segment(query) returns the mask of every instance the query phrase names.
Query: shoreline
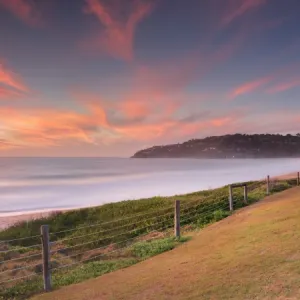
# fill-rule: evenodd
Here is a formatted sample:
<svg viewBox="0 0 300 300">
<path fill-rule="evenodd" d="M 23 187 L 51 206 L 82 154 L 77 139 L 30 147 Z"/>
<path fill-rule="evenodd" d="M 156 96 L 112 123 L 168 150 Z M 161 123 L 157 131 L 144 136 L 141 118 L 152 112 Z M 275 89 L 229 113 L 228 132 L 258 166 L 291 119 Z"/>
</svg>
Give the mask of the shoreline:
<svg viewBox="0 0 300 300">
<path fill-rule="evenodd" d="M 39 219 L 43 219 L 46 218 L 55 213 L 63 213 L 69 211 L 74 211 L 86 208 L 90 208 L 88 207 L 80 207 L 76 208 L 54 209 L 48 209 L 36 211 L 28 211 L 12 212 L 8 212 L 0 213 L 0 231 L 6 229 L 11 226 L 12 226 L 21 222 L 25 222 Z M 290 173 L 277 176 L 271 177 L 271 179 L 283 180 L 294 179 L 296 178 L 296 172 L 292 172 L 294 173 Z M 102 205 L 98 205 L 94 207 L 97 207 Z M 262 179 L 257 179 L 260 180 Z"/>
</svg>

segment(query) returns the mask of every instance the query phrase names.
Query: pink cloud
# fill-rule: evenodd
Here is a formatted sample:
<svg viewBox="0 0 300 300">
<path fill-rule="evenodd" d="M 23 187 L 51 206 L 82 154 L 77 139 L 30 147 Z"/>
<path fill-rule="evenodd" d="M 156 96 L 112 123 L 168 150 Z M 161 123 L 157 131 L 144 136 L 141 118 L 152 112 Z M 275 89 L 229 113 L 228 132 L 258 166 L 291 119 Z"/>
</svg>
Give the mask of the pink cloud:
<svg viewBox="0 0 300 300">
<path fill-rule="evenodd" d="M 300 78 L 296 78 L 288 82 L 280 83 L 274 86 L 267 90 L 267 93 L 273 94 L 283 92 L 296 87 L 300 86 Z"/>
<path fill-rule="evenodd" d="M 17 98 L 21 96 L 21 94 L 19 92 L 5 88 L 0 86 L 0 99 L 4 99 L 4 100 Z"/>
<path fill-rule="evenodd" d="M 266 4 L 268 0 L 229 0 L 228 4 L 227 12 L 223 18 L 222 19 L 222 24 L 227 25 L 234 21 L 236 19 L 251 11 L 260 7 Z"/>
<path fill-rule="evenodd" d="M 18 75 L 7 68 L 0 62 L 0 84 L 17 91 L 20 92 L 28 92 L 29 90 Z M 4 89 L 2 86 L 2 93 L 4 93 Z M 9 93 L 9 90 L 6 90 L 7 93 Z"/>
<path fill-rule="evenodd" d="M 0 6 L 2 6 L 9 11 L 18 18 L 27 24 L 31 26 L 35 26 L 40 24 L 41 22 L 41 17 L 39 12 L 36 7 L 34 1 L 30 0 L 0 0 Z"/>
<path fill-rule="evenodd" d="M 141 0 L 131 1 L 119 1 L 114 0 L 109 3 L 104 4 L 102 0 L 86 0 L 87 5 L 84 11 L 87 13 L 95 15 L 104 27 L 103 31 L 97 36 L 84 42 L 83 45 L 87 49 L 104 53 L 116 58 L 128 61 L 132 60 L 134 55 L 134 38 L 137 26 L 144 18 L 150 14 L 153 8 L 153 3 Z M 127 14 L 127 16 L 123 16 L 121 13 L 124 9 L 125 5 L 131 9 Z"/>
<path fill-rule="evenodd" d="M 266 84 L 272 81 L 274 77 L 272 76 L 265 76 L 267 77 L 260 78 L 243 84 L 234 89 L 229 95 L 230 99 L 233 99 L 237 97 L 254 91 L 260 88 Z"/>
<path fill-rule="evenodd" d="M 235 88 L 230 92 L 229 96 L 230 100 L 242 95 L 253 92 L 262 88 L 266 85 L 276 80 L 277 81 L 283 78 L 289 77 L 296 72 L 299 68 L 299 63 L 293 63 L 280 68 L 265 76 L 248 82 L 246 82 L 239 86 Z M 274 93 L 286 90 L 295 86 L 299 85 L 299 79 L 298 77 L 290 82 L 279 84 L 272 88 L 266 91 L 269 93 Z"/>
</svg>

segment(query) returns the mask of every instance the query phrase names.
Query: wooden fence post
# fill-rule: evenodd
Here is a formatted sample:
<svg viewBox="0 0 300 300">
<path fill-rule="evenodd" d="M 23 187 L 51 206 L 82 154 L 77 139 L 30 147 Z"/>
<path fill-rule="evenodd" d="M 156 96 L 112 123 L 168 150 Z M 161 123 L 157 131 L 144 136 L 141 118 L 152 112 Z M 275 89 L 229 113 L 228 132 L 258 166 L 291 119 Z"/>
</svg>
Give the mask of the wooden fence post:
<svg viewBox="0 0 300 300">
<path fill-rule="evenodd" d="M 297 175 L 297 186 L 299 186 L 300 184 L 300 172 L 298 172 Z"/>
<path fill-rule="evenodd" d="M 233 194 L 232 185 L 229 185 L 229 205 L 230 211 L 233 211 Z"/>
<path fill-rule="evenodd" d="M 174 223 L 174 233 L 176 238 L 180 238 L 180 200 L 176 200 L 175 202 L 175 206 Z"/>
<path fill-rule="evenodd" d="M 267 195 L 271 194 L 270 193 L 270 177 L 268 174 L 267 179 Z"/>
<path fill-rule="evenodd" d="M 247 204 L 248 202 L 248 188 L 246 184 L 244 187 L 244 203 Z"/>
<path fill-rule="evenodd" d="M 50 262 L 50 252 L 49 233 L 49 226 L 47 225 L 42 225 L 41 228 L 42 251 L 43 267 L 44 290 L 47 292 L 51 291 L 51 281 Z"/>
</svg>

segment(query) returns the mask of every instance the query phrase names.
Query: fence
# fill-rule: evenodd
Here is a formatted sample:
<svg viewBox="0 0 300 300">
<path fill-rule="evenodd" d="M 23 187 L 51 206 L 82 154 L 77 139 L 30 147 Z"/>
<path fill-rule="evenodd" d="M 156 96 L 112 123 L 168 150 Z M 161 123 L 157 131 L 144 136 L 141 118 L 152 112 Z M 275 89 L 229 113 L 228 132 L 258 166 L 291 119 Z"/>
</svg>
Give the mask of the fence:
<svg viewBox="0 0 300 300">
<path fill-rule="evenodd" d="M 211 222 L 215 217 L 217 211 L 231 212 L 235 209 L 253 202 L 254 197 L 251 193 L 263 190 L 265 195 L 285 189 L 288 182 L 288 187 L 300 184 L 299 171 L 296 178 L 289 181 L 271 180 L 270 175 L 263 181 L 229 185 L 229 199 L 227 194 L 214 195 L 210 194 L 206 197 L 184 203 L 186 201 L 175 200 L 175 205 L 158 210 L 137 214 L 107 222 L 95 223 L 55 232 L 51 232 L 48 225 L 42 225 L 40 234 L 32 236 L 0 241 L 0 279 L 0 285 L 10 287 L 23 280 L 29 280 L 33 277 L 39 277 L 43 281 L 44 291 L 49 292 L 52 288 L 51 276 L 61 270 L 74 267 L 92 261 L 96 261 L 100 258 L 106 260 L 124 255 L 136 242 L 145 241 L 150 241 L 159 237 L 158 233 L 169 232 L 174 226 L 174 236 L 179 239 L 181 235 L 181 227 L 196 222 L 203 224 Z M 236 190 L 243 188 L 243 195 L 237 194 Z"/>
</svg>

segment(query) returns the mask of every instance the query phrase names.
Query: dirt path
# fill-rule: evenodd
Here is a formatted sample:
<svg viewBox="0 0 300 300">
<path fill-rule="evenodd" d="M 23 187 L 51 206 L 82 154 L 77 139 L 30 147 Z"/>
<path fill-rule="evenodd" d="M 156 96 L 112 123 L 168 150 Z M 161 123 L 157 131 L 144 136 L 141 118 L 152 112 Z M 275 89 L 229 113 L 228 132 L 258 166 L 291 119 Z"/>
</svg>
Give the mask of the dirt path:
<svg viewBox="0 0 300 300">
<path fill-rule="evenodd" d="M 78 284 L 63 288 L 50 294 L 36 296 L 34 300 L 114 300 L 173 299 L 177 300 L 202 299 L 300 299 L 300 188 L 294 188 L 267 198 L 263 201 L 246 209 L 241 210 L 232 216 L 208 227 L 194 235 L 191 241 L 171 251 L 152 258 L 136 265 Z"/>
</svg>

